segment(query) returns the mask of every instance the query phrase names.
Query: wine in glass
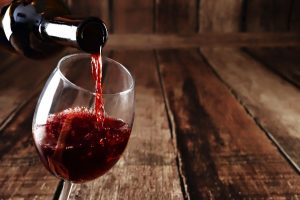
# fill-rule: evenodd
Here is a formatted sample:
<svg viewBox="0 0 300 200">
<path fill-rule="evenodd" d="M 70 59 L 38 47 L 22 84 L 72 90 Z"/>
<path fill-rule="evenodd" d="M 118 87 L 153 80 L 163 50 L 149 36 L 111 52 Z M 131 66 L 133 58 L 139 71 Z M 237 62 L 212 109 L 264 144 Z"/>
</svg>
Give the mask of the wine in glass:
<svg viewBox="0 0 300 200">
<path fill-rule="evenodd" d="M 41 94 L 35 110 L 32 127 L 34 140 L 37 151 L 44 165 L 52 174 L 60 179 L 64 180 L 64 186 L 61 194 L 60 199 L 67 199 L 71 189 L 72 183 L 81 183 L 95 179 L 107 172 L 112 167 L 116 164 L 124 150 L 128 142 L 132 127 L 134 118 L 134 79 L 128 70 L 121 64 L 111 59 L 107 58 L 103 58 L 102 75 L 101 82 L 103 86 L 102 94 L 104 109 L 103 117 L 99 120 L 99 113 L 95 112 L 95 101 L 99 100 L 99 93 L 95 93 L 95 82 L 91 70 L 91 58 L 89 54 L 80 53 L 67 56 L 61 59 L 56 68 L 48 80 Z"/>
</svg>

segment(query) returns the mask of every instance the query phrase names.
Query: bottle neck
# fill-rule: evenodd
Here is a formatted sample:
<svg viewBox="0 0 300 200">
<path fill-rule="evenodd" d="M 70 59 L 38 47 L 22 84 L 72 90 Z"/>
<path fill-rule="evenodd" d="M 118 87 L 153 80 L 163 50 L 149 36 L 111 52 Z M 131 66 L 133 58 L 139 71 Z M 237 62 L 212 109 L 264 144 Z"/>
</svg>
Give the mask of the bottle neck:
<svg viewBox="0 0 300 200">
<path fill-rule="evenodd" d="M 90 17 L 83 20 L 58 17 L 50 20 L 43 20 L 39 26 L 39 32 L 42 38 L 46 40 L 51 40 L 62 45 L 75 47 L 89 53 L 96 53 L 100 51 L 100 46 L 104 45 L 107 39 L 108 35 L 106 27 L 104 23 L 99 19 L 94 17 Z"/>
<path fill-rule="evenodd" d="M 105 25 L 99 18 L 91 17 L 84 19 L 77 19 L 58 17 L 56 16 L 69 16 L 68 12 L 63 12 L 64 8 L 55 2 L 61 2 L 57 0 L 30 0 L 26 1 L 20 0 L 15 0 L 8 6 L 1 5 L 1 0 L 0 1 L 0 6 L 3 6 L 1 11 L 0 20 L 0 45 L 9 47 L 11 49 L 27 57 L 34 58 L 41 58 L 48 57 L 61 50 L 63 46 L 68 46 L 75 47 L 89 53 L 97 53 L 100 51 L 100 47 L 104 45 L 107 39 L 108 33 Z"/>
</svg>

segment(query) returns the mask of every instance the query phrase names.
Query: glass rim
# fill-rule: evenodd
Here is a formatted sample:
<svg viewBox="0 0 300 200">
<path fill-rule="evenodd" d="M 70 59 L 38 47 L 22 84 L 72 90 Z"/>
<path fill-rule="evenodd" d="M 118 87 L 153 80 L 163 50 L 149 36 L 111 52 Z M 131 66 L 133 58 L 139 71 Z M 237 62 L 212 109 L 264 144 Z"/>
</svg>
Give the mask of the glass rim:
<svg viewBox="0 0 300 200">
<path fill-rule="evenodd" d="M 72 57 L 79 56 L 90 56 L 90 54 L 86 53 L 76 53 L 72 54 L 66 55 L 60 59 L 58 63 L 56 68 L 61 78 L 73 87 L 79 90 L 81 90 L 89 93 L 94 96 L 96 96 L 96 93 L 89 90 L 80 86 L 79 86 L 71 81 L 63 74 L 61 70 L 62 64 L 63 62 Z M 135 86 L 135 80 L 133 76 L 127 68 L 122 64 L 112 59 L 105 56 L 103 56 L 102 59 L 107 61 L 112 62 L 118 65 L 131 77 L 132 81 L 132 83 L 128 89 L 119 92 L 111 93 L 103 93 L 103 97 L 104 96 L 123 95 L 128 93 L 134 90 Z"/>
</svg>

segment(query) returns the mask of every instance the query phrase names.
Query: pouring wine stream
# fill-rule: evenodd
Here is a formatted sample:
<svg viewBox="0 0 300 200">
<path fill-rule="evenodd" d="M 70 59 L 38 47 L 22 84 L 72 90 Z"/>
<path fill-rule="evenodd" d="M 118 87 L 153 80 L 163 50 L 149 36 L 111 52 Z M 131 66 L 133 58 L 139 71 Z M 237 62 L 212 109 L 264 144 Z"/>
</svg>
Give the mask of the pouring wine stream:
<svg viewBox="0 0 300 200">
<path fill-rule="evenodd" d="M 102 76 L 102 46 L 100 46 L 99 53 L 100 54 L 93 54 L 91 55 L 91 59 L 92 75 L 95 81 L 95 90 L 96 94 L 95 103 L 95 112 L 97 119 L 98 125 L 101 127 L 99 128 L 103 127 L 104 115 L 104 104 L 102 94 L 102 86 L 101 82 Z"/>
</svg>

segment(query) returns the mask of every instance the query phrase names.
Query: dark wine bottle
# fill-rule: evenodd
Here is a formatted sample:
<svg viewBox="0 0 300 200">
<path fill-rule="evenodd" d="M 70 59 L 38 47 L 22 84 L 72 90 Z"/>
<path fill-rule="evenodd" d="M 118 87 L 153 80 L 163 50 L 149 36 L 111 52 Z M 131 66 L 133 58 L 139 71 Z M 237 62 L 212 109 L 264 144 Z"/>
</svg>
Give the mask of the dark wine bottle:
<svg viewBox="0 0 300 200">
<path fill-rule="evenodd" d="M 10 50 L 15 51 L 27 57 L 36 59 L 48 57 L 61 50 L 65 46 L 75 47 L 89 53 L 95 53 L 99 52 L 100 46 L 104 45 L 108 36 L 107 30 L 105 25 L 101 19 L 94 17 L 90 17 L 82 19 L 78 18 L 70 17 L 71 16 L 66 7 L 60 0 L 13 0 L 10 5 L 2 6 L 1 12 L 0 35 L 0 46 Z"/>
</svg>

